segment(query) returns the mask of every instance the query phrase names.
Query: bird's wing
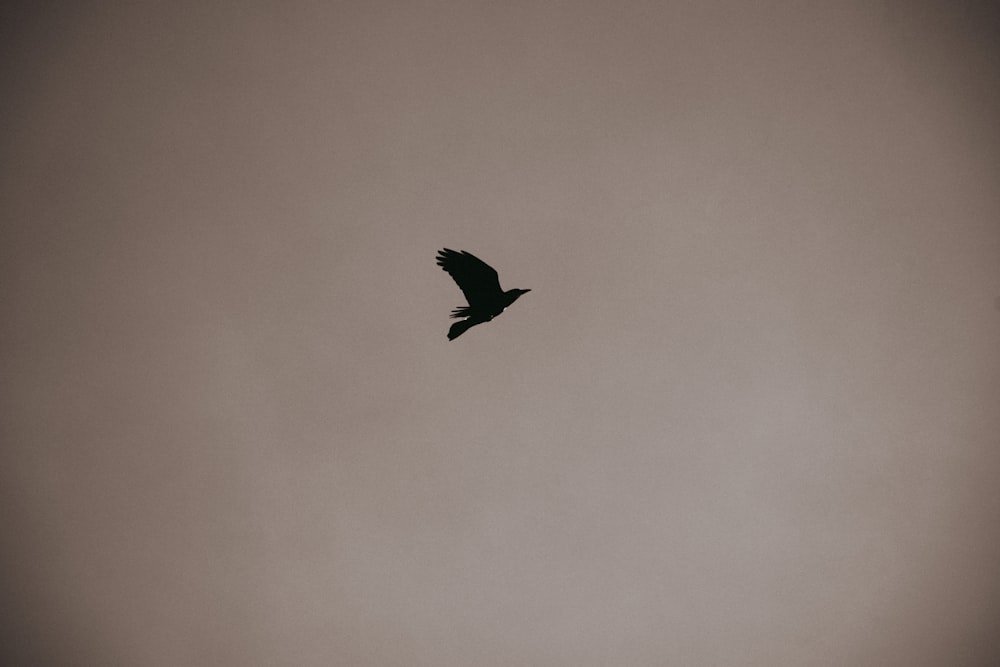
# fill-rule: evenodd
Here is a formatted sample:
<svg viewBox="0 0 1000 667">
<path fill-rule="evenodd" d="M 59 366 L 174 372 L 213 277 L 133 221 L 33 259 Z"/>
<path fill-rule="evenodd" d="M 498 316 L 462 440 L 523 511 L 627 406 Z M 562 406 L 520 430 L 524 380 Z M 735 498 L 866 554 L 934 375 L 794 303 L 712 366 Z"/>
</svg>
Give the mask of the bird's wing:
<svg viewBox="0 0 1000 667">
<path fill-rule="evenodd" d="M 450 274 L 465 296 L 470 306 L 475 308 L 480 304 L 494 302 L 501 297 L 503 293 L 500 286 L 497 272 L 487 264 L 467 251 L 458 252 L 446 248 L 438 252 L 437 264 Z"/>
</svg>

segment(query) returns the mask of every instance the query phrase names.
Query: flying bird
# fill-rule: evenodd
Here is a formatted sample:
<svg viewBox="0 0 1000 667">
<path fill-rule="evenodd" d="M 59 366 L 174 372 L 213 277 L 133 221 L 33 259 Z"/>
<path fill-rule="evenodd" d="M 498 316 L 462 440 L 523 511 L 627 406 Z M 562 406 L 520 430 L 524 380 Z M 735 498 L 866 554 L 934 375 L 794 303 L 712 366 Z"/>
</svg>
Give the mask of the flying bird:
<svg viewBox="0 0 1000 667">
<path fill-rule="evenodd" d="M 448 333 L 448 339 L 453 340 L 473 326 L 489 321 L 501 313 L 523 294 L 531 289 L 514 289 L 503 291 L 500 286 L 497 272 L 487 264 L 467 251 L 459 252 L 446 248 L 438 252 L 437 264 L 451 276 L 465 295 L 468 305 L 454 309 L 451 314 L 451 318 L 466 318 L 453 324 Z"/>
</svg>

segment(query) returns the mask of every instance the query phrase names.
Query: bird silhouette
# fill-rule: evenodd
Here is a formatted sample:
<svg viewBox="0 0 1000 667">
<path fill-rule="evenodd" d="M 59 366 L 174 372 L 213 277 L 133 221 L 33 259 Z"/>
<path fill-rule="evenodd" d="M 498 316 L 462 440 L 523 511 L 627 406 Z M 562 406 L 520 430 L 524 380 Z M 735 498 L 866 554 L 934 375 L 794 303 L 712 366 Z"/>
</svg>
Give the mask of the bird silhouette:
<svg viewBox="0 0 1000 667">
<path fill-rule="evenodd" d="M 473 326 L 489 321 L 501 313 L 524 293 L 531 291 L 530 289 L 514 289 L 503 291 L 500 286 L 497 272 L 487 264 L 467 251 L 458 252 L 444 247 L 437 255 L 437 264 L 451 276 L 465 295 L 468 305 L 454 309 L 451 314 L 451 318 L 467 318 L 453 324 L 450 328 L 447 337 L 452 341 Z"/>
</svg>

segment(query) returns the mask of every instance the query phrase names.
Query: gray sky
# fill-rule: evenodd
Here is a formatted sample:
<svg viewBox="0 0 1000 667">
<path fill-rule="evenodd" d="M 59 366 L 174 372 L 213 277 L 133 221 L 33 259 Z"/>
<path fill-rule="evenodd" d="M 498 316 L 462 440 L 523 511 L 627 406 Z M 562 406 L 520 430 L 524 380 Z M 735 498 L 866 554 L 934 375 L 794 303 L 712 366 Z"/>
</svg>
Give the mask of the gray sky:
<svg viewBox="0 0 1000 667">
<path fill-rule="evenodd" d="M 392 665 L 977 666 L 1000 654 L 1000 448 L 1000 152 L 997 15 L 986 3 L 507 2 L 258 2 L 99 3 L 14 9 L 5 24 L 0 157 L 0 351 L 2 355 L 3 649 L 20 664 L 133 665 Z M 499 319 L 448 343 L 448 313 L 463 297 L 433 258 L 441 246 L 472 251 L 497 268 L 504 288 L 533 288 Z"/>
</svg>

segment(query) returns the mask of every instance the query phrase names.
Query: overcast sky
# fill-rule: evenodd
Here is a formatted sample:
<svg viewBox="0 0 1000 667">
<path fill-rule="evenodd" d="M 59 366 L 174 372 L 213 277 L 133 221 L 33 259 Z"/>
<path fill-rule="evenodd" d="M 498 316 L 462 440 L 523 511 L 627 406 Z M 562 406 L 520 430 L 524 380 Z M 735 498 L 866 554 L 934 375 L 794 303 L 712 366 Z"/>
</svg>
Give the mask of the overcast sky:
<svg viewBox="0 0 1000 667">
<path fill-rule="evenodd" d="M 3 650 L 10 664 L 95 665 L 622 666 L 987 666 L 1000 655 L 1000 85 L 996 12 L 985 2 L 258 2 L 51 3 L 7 11 L 0 69 L 0 319 Z M 471 251 L 498 269 L 503 287 L 533 289 L 500 317 L 448 342 L 449 312 L 463 296 L 433 258 L 443 246 Z"/>
</svg>

